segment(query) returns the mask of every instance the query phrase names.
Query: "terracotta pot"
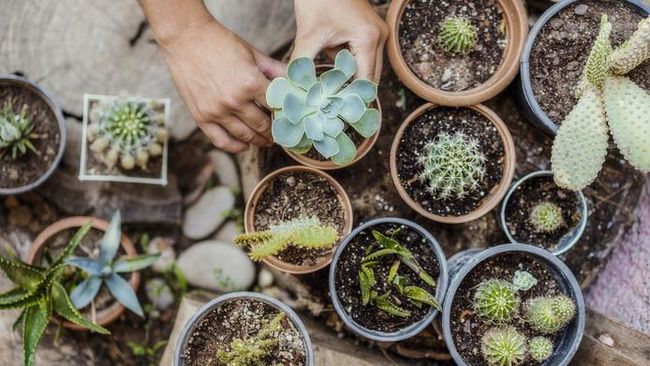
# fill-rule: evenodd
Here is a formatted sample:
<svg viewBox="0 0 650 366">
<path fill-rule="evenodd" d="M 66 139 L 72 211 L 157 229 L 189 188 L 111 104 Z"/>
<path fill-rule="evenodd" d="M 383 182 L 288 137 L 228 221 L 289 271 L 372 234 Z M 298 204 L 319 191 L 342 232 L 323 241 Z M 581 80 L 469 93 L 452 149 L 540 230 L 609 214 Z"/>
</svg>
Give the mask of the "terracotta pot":
<svg viewBox="0 0 650 366">
<path fill-rule="evenodd" d="M 404 9 L 410 0 L 392 0 L 387 15 L 387 20 L 389 27 L 389 36 L 387 44 L 387 50 L 390 62 L 400 80 L 412 91 L 427 101 L 446 106 L 465 106 L 477 104 L 487 100 L 497 95 L 507 87 L 517 74 L 519 66 L 519 58 L 528 34 L 527 13 L 521 0 L 495 0 L 497 4 L 503 11 L 506 26 L 507 38 L 507 45 L 504 51 L 502 61 L 493 75 L 479 86 L 471 89 L 455 92 L 444 91 L 431 86 L 417 76 L 410 68 L 403 56 L 399 42 L 399 26 Z"/>
<path fill-rule="evenodd" d="M 307 157 L 306 154 L 296 154 L 285 148 L 283 148 L 288 155 L 297 162 L 301 164 L 321 170 L 335 170 L 347 167 L 352 165 L 363 158 L 371 149 L 377 141 L 381 129 L 382 111 L 380 103 L 377 98 L 371 105 L 373 107 L 379 110 L 380 116 L 380 129 L 371 137 L 363 140 L 357 147 L 357 157 L 349 163 L 345 165 L 338 165 L 330 160 L 323 160 L 323 161 Z M 329 64 L 315 66 L 318 74 L 333 68 L 333 65 Z"/>
<path fill-rule="evenodd" d="M 496 127 L 501 139 L 505 154 L 503 165 L 503 173 L 500 182 L 492 188 L 488 196 L 482 201 L 481 205 L 468 214 L 460 216 L 442 216 L 431 213 L 410 197 L 406 190 L 402 185 L 397 173 L 397 158 L 396 154 L 400 141 L 407 126 L 421 115 L 430 110 L 438 107 L 430 103 L 421 106 L 409 115 L 402 124 L 397 132 L 392 144 L 390 152 L 390 169 L 392 180 L 402 199 L 413 209 L 421 215 L 431 220 L 442 223 L 453 224 L 458 224 L 472 221 L 481 217 L 494 208 L 501 200 L 506 193 L 513 179 L 516 160 L 516 155 L 514 143 L 511 135 L 507 127 L 495 112 L 483 105 L 479 105 L 463 107 L 472 109 L 480 113 L 485 117 Z"/>
<path fill-rule="evenodd" d="M 27 263 L 32 264 L 37 264 L 40 262 L 42 253 L 50 239 L 67 229 L 78 228 L 92 220 L 92 228 L 102 231 L 107 231 L 109 224 L 107 221 L 92 217 L 76 216 L 78 217 L 70 217 L 56 222 L 46 228 L 34 239 L 27 257 Z M 105 326 L 112 323 L 125 311 L 125 307 L 116 301 L 112 305 L 107 308 L 97 310 L 95 323 L 101 326 Z M 134 257 L 138 254 L 131 240 L 126 235 L 122 234 L 121 239 L 121 247 L 126 253 L 126 257 Z M 140 282 L 140 274 L 137 272 L 132 272 L 130 276 L 129 283 L 136 293 Z M 65 328 L 81 331 L 87 331 L 87 329 L 67 321 L 62 321 Z"/>
<path fill-rule="evenodd" d="M 251 194 L 245 208 L 244 220 L 245 232 L 250 233 L 257 231 L 254 225 L 254 216 L 258 202 L 270 183 L 281 174 L 289 172 L 305 172 L 314 174 L 325 178 L 335 189 L 341 206 L 344 212 L 344 220 L 343 231 L 340 236 L 339 243 L 351 232 L 353 225 L 353 214 L 350 200 L 342 186 L 333 178 L 327 174 L 312 167 L 300 166 L 291 166 L 279 169 L 268 175 L 257 184 Z M 295 274 L 303 274 L 315 272 L 325 267 L 331 263 L 335 251 L 338 244 L 338 242 L 326 256 L 321 257 L 318 262 L 311 266 L 290 264 L 280 260 L 275 257 L 264 258 L 263 262 L 270 266 L 283 272 Z"/>
</svg>

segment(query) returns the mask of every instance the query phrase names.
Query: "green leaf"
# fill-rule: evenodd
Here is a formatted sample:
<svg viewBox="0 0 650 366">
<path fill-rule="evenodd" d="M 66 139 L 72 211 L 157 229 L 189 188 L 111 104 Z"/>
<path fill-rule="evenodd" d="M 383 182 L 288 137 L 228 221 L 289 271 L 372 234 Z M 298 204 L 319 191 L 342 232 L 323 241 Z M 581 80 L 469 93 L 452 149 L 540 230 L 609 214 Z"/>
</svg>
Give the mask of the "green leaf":
<svg viewBox="0 0 650 366">
<path fill-rule="evenodd" d="M 305 116 L 304 123 L 304 127 L 305 133 L 307 137 L 314 141 L 322 141 L 324 138 L 324 125 L 327 121 L 327 117 L 319 112 L 306 117 Z"/>
<path fill-rule="evenodd" d="M 309 108 L 302 99 L 295 95 L 290 93 L 286 97 L 283 103 L 283 108 L 282 110 L 284 114 L 293 125 L 296 125 L 304 117 L 309 113 L 313 112 L 313 108 Z"/>
<path fill-rule="evenodd" d="M 128 282 L 118 274 L 112 273 L 104 280 L 111 293 L 116 299 L 120 303 L 133 312 L 141 317 L 145 317 L 143 311 L 140 305 L 135 292 Z"/>
<path fill-rule="evenodd" d="M 339 118 L 335 117 L 333 118 L 328 118 L 326 119 L 324 124 L 323 125 L 323 133 L 327 135 L 335 138 L 343 131 L 344 127 L 344 123 Z"/>
<path fill-rule="evenodd" d="M 296 146 L 287 149 L 294 153 L 299 154 L 303 154 L 307 153 L 311 149 L 313 145 L 312 140 L 307 137 L 304 133 L 300 141 Z"/>
<path fill-rule="evenodd" d="M 343 71 L 335 69 L 331 69 L 320 75 L 320 82 L 323 84 L 324 94 L 328 96 L 336 93 L 345 83 L 348 79 L 347 75 Z"/>
<path fill-rule="evenodd" d="M 305 57 L 295 59 L 289 63 L 287 70 L 287 74 L 289 79 L 299 86 L 305 90 L 307 90 L 317 81 L 314 62 L 310 59 Z"/>
<path fill-rule="evenodd" d="M 56 282 L 52 285 L 51 297 L 55 312 L 60 316 L 78 325 L 86 328 L 92 331 L 102 334 L 111 334 L 108 330 L 98 325 L 93 323 L 86 319 L 79 313 L 70 299 L 64 287 L 60 283 Z"/>
<path fill-rule="evenodd" d="M 345 132 L 340 132 L 336 137 L 336 141 L 339 147 L 339 152 L 332 157 L 333 162 L 338 165 L 347 165 L 355 159 L 357 155 L 357 151 L 356 147 L 353 142 Z"/>
<path fill-rule="evenodd" d="M 92 225 L 92 221 L 89 221 L 85 224 L 78 230 L 64 249 L 50 266 L 50 268 L 56 267 L 64 263 L 74 252 L 81 241 L 89 231 Z"/>
<path fill-rule="evenodd" d="M 425 290 L 417 286 L 406 286 L 403 290 L 403 294 L 411 300 L 417 302 L 429 305 L 441 311 L 442 309 L 437 299 L 433 295 L 429 293 Z"/>
<path fill-rule="evenodd" d="M 427 273 L 420 267 L 418 266 L 419 271 L 416 271 L 421 279 L 430 286 L 434 288 L 436 287 L 436 282 L 433 278 L 432 276 L 431 276 Z"/>
<path fill-rule="evenodd" d="M 28 290 L 33 290 L 45 277 L 43 269 L 20 262 L 0 257 L 0 268 L 7 276 L 11 281 L 19 286 Z"/>
<path fill-rule="evenodd" d="M 0 309 L 10 309 L 23 308 L 27 307 L 32 306 L 41 300 L 44 296 L 43 289 L 41 285 L 39 288 L 35 289 L 30 292 L 26 292 L 21 288 L 16 288 L 2 294 L 0 300 Z"/>
<path fill-rule="evenodd" d="M 389 248 L 384 248 L 372 253 L 364 258 L 364 260 L 372 260 L 380 258 L 389 255 L 397 255 L 401 252 L 397 250 Z"/>
<path fill-rule="evenodd" d="M 356 72 L 357 68 L 357 64 L 355 59 L 349 50 L 345 49 L 341 49 L 343 50 L 339 51 L 335 58 L 335 69 L 342 71 L 346 75 L 348 79 L 352 77 Z"/>
<path fill-rule="evenodd" d="M 375 134 L 379 130 L 381 122 L 380 119 L 380 112 L 376 109 L 367 109 L 361 118 L 356 122 L 350 124 L 359 134 L 365 138 L 369 138 Z"/>
<path fill-rule="evenodd" d="M 360 120 L 366 111 L 366 105 L 360 97 L 356 95 L 349 95 L 344 97 L 343 98 L 343 105 L 340 112 L 340 116 L 346 121 L 350 123 L 354 123 Z"/>
<path fill-rule="evenodd" d="M 92 276 L 87 278 L 75 287 L 71 293 L 70 298 L 72 302 L 77 309 L 81 309 L 87 306 L 96 296 L 99 290 L 102 283 L 102 277 Z"/>
<path fill-rule="evenodd" d="M 148 255 L 142 255 L 131 258 L 120 259 L 113 264 L 113 271 L 117 273 L 130 272 L 138 271 L 142 269 L 146 268 L 152 265 L 160 256 L 160 254 L 152 254 Z"/>
<path fill-rule="evenodd" d="M 306 92 L 298 86 L 294 84 L 289 80 L 283 77 L 278 77 L 273 80 L 269 85 L 266 92 L 266 100 L 269 107 L 275 109 L 279 109 L 283 107 L 283 103 L 287 95 L 291 93 L 297 96 L 302 99 L 304 99 L 306 95 Z"/>
<path fill-rule="evenodd" d="M 275 142 L 284 147 L 291 148 L 297 146 L 304 137 L 304 126 L 303 121 L 301 121 L 295 125 L 291 123 L 287 117 L 279 117 L 274 120 L 272 124 L 272 135 Z"/>
<path fill-rule="evenodd" d="M 376 99 L 377 95 L 377 84 L 371 81 L 364 79 L 356 79 L 349 84 L 346 88 L 339 92 L 337 96 L 344 97 L 350 95 L 358 95 L 362 99 L 365 104 L 369 104 Z"/>
<path fill-rule="evenodd" d="M 360 290 L 362 298 L 362 304 L 366 306 L 369 302 L 370 298 L 370 291 L 371 287 L 370 280 L 368 277 L 368 275 L 365 271 L 361 270 L 358 273 Z"/>
<path fill-rule="evenodd" d="M 35 305 L 30 307 L 25 310 L 25 314 L 23 320 L 23 335 L 24 363 L 26 366 L 30 366 L 34 364 L 35 354 L 42 337 L 50 318 L 52 310 L 50 301 L 43 301 Z"/>
<path fill-rule="evenodd" d="M 120 246 L 121 232 L 121 216 L 119 211 L 116 211 L 113 215 L 110 223 L 101 240 L 100 247 L 100 255 L 99 262 L 102 268 L 103 267 L 112 263 Z"/>
<path fill-rule="evenodd" d="M 80 269 L 92 275 L 101 275 L 102 267 L 98 260 L 93 259 L 74 256 L 72 256 L 66 260 L 65 263 L 72 266 Z"/>
<path fill-rule="evenodd" d="M 389 314 L 399 317 L 408 318 L 411 314 L 410 312 L 392 303 L 388 298 L 390 295 L 390 291 L 389 291 L 383 295 L 376 297 L 373 302 L 373 305 Z"/>
<path fill-rule="evenodd" d="M 320 108 L 324 104 L 325 100 L 324 88 L 321 82 L 317 82 L 310 87 L 308 91 L 306 96 L 305 103 L 310 106 Z"/>
<path fill-rule="evenodd" d="M 322 141 L 314 141 L 314 146 L 319 153 L 325 158 L 328 159 L 339 153 L 340 149 L 339 145 L 336 139 L 326 135 L 324 135 Z M 339 136 L 343 135 L 342 132 Z"/>
<path fill-rule="evenodd" d="M 387 279 L 388 282 L 393 282 L 393 281 L 395 278 L 399 269 L 401 262 L 398 260 L 396 260 L 391 267 L 389 271 L 389 273 Z"/>
</svg>

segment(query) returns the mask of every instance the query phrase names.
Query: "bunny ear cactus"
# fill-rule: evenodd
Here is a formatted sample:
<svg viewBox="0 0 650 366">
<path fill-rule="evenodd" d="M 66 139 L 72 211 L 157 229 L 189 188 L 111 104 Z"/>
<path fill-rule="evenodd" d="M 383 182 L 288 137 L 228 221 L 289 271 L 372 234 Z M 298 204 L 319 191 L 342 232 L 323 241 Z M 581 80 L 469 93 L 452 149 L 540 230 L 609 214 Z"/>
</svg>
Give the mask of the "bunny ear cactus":
<svg viewBox="0 0 650 366">
<path fill-rule="evenodd" d="M 624 75 L 641 64 L 643 62 L 650 57 L 650 16 L 640 21 L 636 30 L 627 42 L 626 42 L 613 53 L 609 61 L 610 67 L 613 72 L 618 75 Z"/>
<path fill-rule="evenodd" d="M 380 113 L 377 109 L 368 107 L 377 98 L 377 85 L 366 79 L 357 79 L 350 81 L 357 69 L 356 61 L 350 52 L 344 49 L 337 54 L 334 67 L 317 77 L 314 62 L 308 58 L 299 58 L 292 61 L 287 68 L 287 78 L 281 77 L 274 79 L 267 89 L 266 98 L 269 105 L 274 111 L 274 119 L 272 125 L 272 133 L 275 142 L 293 152 L 299 154 L 304 154 L 313 147 L 326 159 L 330 159 L 337 165 L 347 165 L 357 156 L 357 149 L 348 134 L 348 127 L 352 128 L 364 138 L 369 138 L 380 129 Z"/>
</svg>

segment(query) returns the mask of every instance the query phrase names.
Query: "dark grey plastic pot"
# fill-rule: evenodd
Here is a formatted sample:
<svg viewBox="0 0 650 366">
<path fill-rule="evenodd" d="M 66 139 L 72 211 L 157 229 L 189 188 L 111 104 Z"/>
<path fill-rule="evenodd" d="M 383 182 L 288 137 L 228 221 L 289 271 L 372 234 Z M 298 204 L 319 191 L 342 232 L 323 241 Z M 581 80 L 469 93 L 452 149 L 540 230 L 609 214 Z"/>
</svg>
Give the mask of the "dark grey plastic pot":
<svg viewBox="0 0 650 366">
<path fill-rule="evenodd" d="M 44 173 L 36 180 L 22 187 L 8 188 L 4 188 L 0 187 L 0 196 L 7 195 L 13 195 L 22 193 L 33 190 L 47 180 L 56 169 L 62 158 L 66 143 L 67 132 L 64 118 L 61 109 L 55 100 L 37 84 L 25 78 L 11 74 L 0 74 L 0 89 L 5 85 L 10 85 L 29 90 L 33 92 L 45 101 L 48 106 L 56 117 L 60 135 L 60 142 L 58 150 L 52 163 Z"/>
<path fill-rule="evenodd" d="M 554 135 L 557 131 L 558 127 L 546 114 L 541 108 L 534 95 L 530 75 L 529 62 L 532 49 L 538 35 L 542 27 L 561 10 L 580 0 L 563 0 L 546 10 L 538 20 L 530 31 L 529 35 L 521 56 L 519 81 L 517 82 L 518 90 L 517 96 L 523 113 L 531 123 L 543 131 L 550 135 Z M 621 0 L 626 2 L 644 16 L 648 16 L 650 12 L 650 5 L 644 3 L 640 0 Z"/>
<path fill-rule="evenodd" d="M 431 308 L 429 313 L 426 317 L 419 321 L 395 332 L 390 333 L 382 332 L 366 328 L 352 319 L 348 313 L 344 310 L 337 293 L 335 281 L 336 268 L 342 253 L 354 237 L 362 231 L 381 224 L 393 224 L 406 226 L 422 235 L 428 242 L 435 256 L 439 266 L 439 274 L 436 283 L 436 298 L 442 305 L 448 284 L 447 262 L 443 252 L 440 246 L 436 240 L 429 232 L 419 225 L 409 220 L 398 218 L 389 217 L 375 219 L 357 227 L 349 234 L 339 246 L 335 252 L 329 273 L 329 286 L 330 296 L 336 312 L 343 321 L 346 326 L 355 333 L 363 337 L 380 342 L 394 342 L 404 340 L 413 337 L 429 326 L 439 312 L 435 309 Z"/>
<path fill-rule="evenodd" d="M 485 250 L 474 249 L 456 254 L 449 261 L 451 281 L 443 308 L 442 325 L 445 342 L 454 361 L 460 366 L 468 366 L 457 350 L 453 338 L 450 318 L 453 302 L 458 288 L 466 276 L 476 267 L 491 257 L 505 253 L 524 253 L 534 256 L 548 265 L 550 272 L 557 281 L 559 289 L 576 302 L 576 316 L 565 329 L 552 356 L 539 366 L 567 366 L 578 349 L 585 328 L 585 305 L 581 289 L 576 279 L 571 271 L 561 260 L 545 249 L 525 244 L 514 243 L 496 246 Z"/>
<path fill-rule="evenodd" d="M 588 206 L 584 194 L 580 191 L 574 191 L 578 204 L 577 210 L 581 216 L 581 220 L 576 226 L 572 228 L 560 239 L 556 249 L 552 253 L 557 256 L 561 255 L 572 248 L 582 235 L 586 227 L 588 219 Z M 505 215 L 506 210 L 510 197 L 519 186 L 526 181 L 542 177 L 553 177 L 552 171 L 537 171 L 528 174 L 514 183 L 512 185 L 502 201 L 499 217 L 500 225 L 510 242 L 514 243 L 518 243 L 508 228 Z"/>
<path fill-rule="evenodd" d="M 268 304 L 284 312 L 295 326 L 301 336 L 305 348 L 306 358 L 305 366 L 314 366 L 314 357 L 312 343 L 308 332 L 305 326 L 299 317 L 290 307 L 274 298 L 260 293 L 252 292 L 233 292 L 218 297 L 212 300 L 205 305 L 194 315 L 185 324 L 181 331 L 175 347 L 175 352 L 173 357 L 174 366 L 184 366 L 183 350 L 187 341 L 203 318 L 208 315 L 211 311 L 227 302 L 240 299 L 248 299 L 260 301 Z"/>
</svg>

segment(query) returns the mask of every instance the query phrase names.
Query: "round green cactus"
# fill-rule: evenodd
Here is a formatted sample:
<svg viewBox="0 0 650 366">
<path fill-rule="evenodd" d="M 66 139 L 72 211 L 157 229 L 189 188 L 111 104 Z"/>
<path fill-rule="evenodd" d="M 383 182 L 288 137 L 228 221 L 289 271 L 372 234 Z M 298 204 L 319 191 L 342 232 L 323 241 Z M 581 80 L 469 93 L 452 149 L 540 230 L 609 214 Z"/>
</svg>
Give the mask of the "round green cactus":
<svg viewBox="0 0 650 366">
<path fill-rule="evenodd" d="M 454 54 L 467 54 L 472 50 L 477 40 L 477 29 L 471 23 L 468 18 L 461 16 L 456 17 L 449 17 L 444 20 L 440 26 L 439 41 L 443 49 L 447 52 Z"/>
<path fill-rule="evenodd" d="M 10 102 L 6 102 L 0 112 L 0 158 L 4 157 L 7 153 L 12 159 L 16 159 L 31 150 L 35 155 L 39 155 L 33 144 L 33 140 L 41 137 L 34 132 L 34 125 L 27 116 L 27 106 L 23 105 L 19 112 L 15 113 Z"/>
<path fill-rule="evenodd" d="M 535 361 L 542 362 L 548 359 L 552 355 L 553 351 L 553 344 L 551 340 L 545 337 L 538 336 L 531 339 L 528 345 L 530 355 Z"/>
<path fill-rule="evenodd" d="M 508 366 L 514 366 L 522 363 L 526 358 L 527 347 L 526 344 L 526 338 L 511 326 L 501 328 L 494 328 L 487 331 L 483 336 L 481 340 L 481 349 L 483 356 L 489 365 Z"/>
<path fill-rule="evenodd" d="M 453 197 L 460 199 L 470 192 L 477 189 L 485 173 L 485 158 L 479 149 L 478 142 L 462 133 L 458 132 L 452 135 L 441 133 L 432 141 L 426 145 L 423 152 L 418 158 L 418 162 L 422 169 L 419 175 L 419 180 L 427 185 L 428 192 L 435 198 L 445 199 Z"/>
<path fill-rule="evenodd" d="M 563 328 L 574 318 L 576 311 L 575 303 L 571 299 L 564 295 L 559 295 L 552 297 L 539 297 L 529 300 L 526 305 L 526 319 L 533 329 L 545 334 L 550 334 L 558 332 Z"/>
<path fill-rule="evenodd" d="M 550 202 L 541 202 L 532 207 L 529 217 L 529 221 L 534 227 L 536 231 L 544 233 L 550 233 L 554 232 L 564 224 L 561 208 L 557 204 Z"/>
<path fill-rule="evenodd" d="M 520 300 L 518 295 L 514 286 L 507 281 L 492 279 L 482 282 L 477 289 L 474 298 L 474 309 L 481 317 L 493 322 L 500 323 L 506 322 L 510 320 L 516 315 L 519 305 Z"/>
</svg>

